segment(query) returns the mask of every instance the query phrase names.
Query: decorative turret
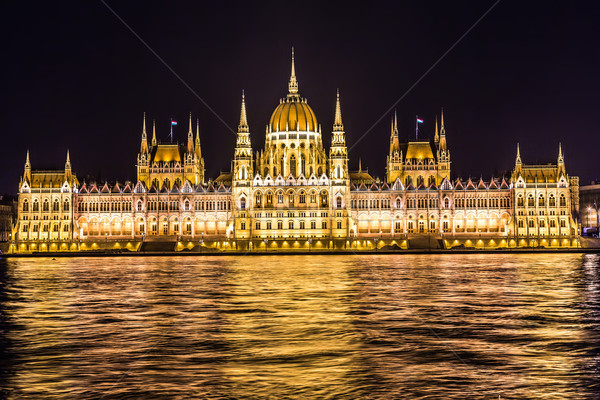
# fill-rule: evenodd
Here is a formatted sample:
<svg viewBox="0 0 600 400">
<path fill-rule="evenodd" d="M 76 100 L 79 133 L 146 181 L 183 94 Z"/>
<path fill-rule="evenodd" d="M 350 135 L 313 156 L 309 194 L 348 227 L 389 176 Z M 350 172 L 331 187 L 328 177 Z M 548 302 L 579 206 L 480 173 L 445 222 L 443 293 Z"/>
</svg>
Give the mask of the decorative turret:
<svg viewBox="0 0 600 400">
<path fill-rule="evenodd" d="M 402 159 L 402 152 L 400 148 L 398 128 L 397 118 L 397 114 L 395 110 L 394 117 L 391 123 L 390 144 L 390 149 L 389 154 L 387 158 L 387 183 L 393 183 L 397 178 L 401 176 L 403 170 Z"/>
<path fill-rule="evenodd" d="M 147 134 L 146 131 L 146 116 L 144 112 L 143 121 L 143 125 L 141 142 L 140 153 L 143 154 L 147 154 L 148 152 Z"/>
<path fill-rule="evenodd" d="M 435 129 L 434 142 L 437 146 L 438 145 L 440 140 L 439 136 L 438 127 L 438 120 L 436 115 L 435 122 Z"/>
<path fill-rule="evenodd" d="M 252 178 L 252 150 L 250 140 L 250 133 L 247 118 L 245 100 L 245 94 L 242 90 L 242 99 L 240 113 L 240 119 L 238 127 L 237 137 L 233 163 L 234 182 L 241 183 Z"/>
<path fill-rule="evenodd" d="M 330 152 L 330 176 L 335 179 L 344 179 L 348 178 L 347 159 L 347 152 L 343 122 L 342 121 L 339 89 L 337 90 L 336 105 Z"/>
</svg>

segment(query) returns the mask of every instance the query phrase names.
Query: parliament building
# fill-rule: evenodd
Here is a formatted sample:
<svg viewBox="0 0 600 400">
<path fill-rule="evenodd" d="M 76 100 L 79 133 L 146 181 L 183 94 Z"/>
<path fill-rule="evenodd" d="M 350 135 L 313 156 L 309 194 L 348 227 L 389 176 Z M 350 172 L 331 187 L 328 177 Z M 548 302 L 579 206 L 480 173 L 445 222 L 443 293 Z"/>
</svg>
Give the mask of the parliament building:
<svg viewBox="0 0 600 400">
<path fill-rule="evenodd" d="M 78 251 L 273 251 L 392 250 L 434 248 L 454 248 L 579 247 L 579 229 L 573 217 L 578 210 L 578 178 L 567 175 L 562 149 L 558 146 L 556 163 L 537 165 L 523 163 L 518 145 L 512 175 L 485 180 L 457 179 L 451 176 L 451 154 L 446 135 L 443 111 L 432 140 L 400 141 L 396 117 L 391 123 L 385 180 L 374 178 L 365 170 L 350 171 L 339 91 L 336 98 L 334 121 L 329 151 L 323 145 L 323 133 L 314 111 L 300 94 L 293 54 L 287 95 L 279 101 L 266 126 L 264 149 L 253 149 L 244 96 L 242 92 L 240 118 L 230 171 L 212 179 L 206 178 L 198 125 L 194 132 L 191 115 L 186 144 L 157 142 L 154 125 L 150 141 L 144 116 L 137 165 L 137 181 L 120 183 L 80 182 L 73 171 L 68 152 L 64 169 L 47 171 L 32 169 L 28 152 L 19 188 L 18 213 L 10 248 L 11 252 Z"/>
</svg>

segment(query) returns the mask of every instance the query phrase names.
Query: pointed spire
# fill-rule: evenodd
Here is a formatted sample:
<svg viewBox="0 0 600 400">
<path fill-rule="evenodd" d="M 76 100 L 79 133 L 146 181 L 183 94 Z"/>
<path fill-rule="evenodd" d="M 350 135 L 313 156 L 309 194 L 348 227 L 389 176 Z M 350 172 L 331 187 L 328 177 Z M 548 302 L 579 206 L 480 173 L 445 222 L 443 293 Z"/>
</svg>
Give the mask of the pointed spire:
<svg viewBox="0 0 600 400">
<path fill-rule="evenodd" d="M 435 122 L 435 133 L 434 140 L 436 143 L 439 142 L 438 124 L 438 120 L 436 115 Z"/>
<path fill-rule="evenodd" d="M 30 182 L 31 182 L 31 167 L 29 154 L 29 150 L 27 150 L 25 166 L 24 167 L 24 175 L 23 177 L 25 181 Z"/>
<path fill-rule="evenodd" d="M 246 109 L 245 100 L 245 94 L 243 89 L 242 92 L 242 98 L 240 116 L 240 122 L 238 128 L 238 132 L 249 132 L 249 128 L 248 126 Z"/>
<path fill-rule="evenodd" d="M 444 127 L 444 121 L 443 108 L 442 106 L 441 113 L 441 129 L 443 132 L 445 128 Z"/>
<path fill-rule="evenodd" d="M 291 58 L 291 74 L 289 83 L 288 88 L 289 86 L 289 93 L 292 94 L 297 94 L 298 92 L 298 83 L 296 78 L 295 69 L 294 47 L 292 47 Z"/>
<path fill-rule="evenodd" d="M 342 125 L 341 107 L 340 104 L 339 87 L 337 90 L 336 107 L 335 116 L 335 120 L 334 124 L 338 125 Z"/>
<path fill-rule="evenodd" d="M 197 146 L 201 145 L 200 144 L 199 127 L 199 119 L 197 119 L 196 133 L 195 144 Z"/>
<path fill-rule="evenodd" d="M 146 138 L 146 114 L 144 111 L 143 116 L 143 127 L 142 138 Z"/>
<path fill-rule="evenodd" d="M 335 113 L 333 131 L 336 132 L 340 132 L 344 130 L 341 113 L 341 108 L 340 101 L 339 90 L 338 88 L 337 92 Z"/>
<path fill-rule="evenodd" d="M 155 124 L 155 120 L 153 120 L 153 132 L 152 143 L 151 141 L 153 147 L 157 145 L 156 132 Z"/>
<path fill-rule="evenodd" d="M 67 150 L 66 161 L 66 167 L 67 165 L 70 169 L 70 155 L 69 150 Z"/>
<path fill-rule="evenodd" d="M 146 115 L 144 111 L 143 118 L 143 125 L 141 142 L 140 149 L 140 153 L 143 154 L 148 153 L 147 133 L 146 132 Z"/>
<path fill-rule="evenodd" d="M 188 140 L 187 147 L 187 152 L 191 155 L 194 151 L 194 142 L 192 126 L 192 116 L 190 111 L 189 120 Z"/>
<path fill-rule="evenodd" d="M 398 130 L 397 116 L 397 112 L 395 109 L 394 111 L 394 134 L 396 134 L 397 136 Z"/>
<path fill-rule="evenodd" d="M 517 150 L 516 161 L 516 165 L 521 165 L 522 163 L 521 159 L 519 143 L 517 143 Z"/>
<path fill-rule="evenodd" d="M 358 171 L 359 173 L 362 172 L 361 158 L 359 158 L 359 162 Z"/>
<path fill-rule="evenodd" d="M 564 162 L 564 157 L 562 151 L 562 146 L 560 142 L 559 143 L 559 147 L 558 162 L 559 164 L 563 164 Z"/>
</svg>

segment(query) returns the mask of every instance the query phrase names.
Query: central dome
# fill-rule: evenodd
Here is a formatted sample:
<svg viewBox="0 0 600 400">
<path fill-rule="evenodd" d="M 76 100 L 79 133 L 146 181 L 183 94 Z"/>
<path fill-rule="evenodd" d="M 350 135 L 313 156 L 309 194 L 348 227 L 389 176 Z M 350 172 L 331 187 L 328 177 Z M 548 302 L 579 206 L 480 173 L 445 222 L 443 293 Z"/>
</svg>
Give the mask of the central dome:
<svg viewBox="0 0 600 400">
<path fill-rule="evenodd" d="M 307 104 L 306 99 L 303 99 L 296 95 L 288 95 L 288 97 L 282 100 L 273 113 L 270 120 L 270 132 L 301 131 L 317 132 L 318 126 L 316 117 L 311 107 Z"/>
</svg>

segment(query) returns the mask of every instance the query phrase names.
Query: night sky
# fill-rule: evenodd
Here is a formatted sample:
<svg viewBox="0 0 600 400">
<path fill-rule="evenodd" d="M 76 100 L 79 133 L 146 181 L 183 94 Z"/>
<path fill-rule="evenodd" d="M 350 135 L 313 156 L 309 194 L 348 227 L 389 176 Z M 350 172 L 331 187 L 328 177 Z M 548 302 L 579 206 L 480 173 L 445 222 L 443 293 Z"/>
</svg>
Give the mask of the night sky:
<svg viewBox="0 0 600 400">
<path fill-rule="evenodd" d="M 334 114 L 336 88 L 340 89 L 343 116 L 350 153 L 350 169 L 357 169 L 359 156 L 372 174 L 384 178 L 391 111 L 354 147 L 355 142 L 489 9 L 495 1 L 394 2 L 334 3 L 286 2 L 265 3 L 106 1 L 227 124 L 228 128 L 99 1 L 3 2 L 0 9 L 0 32 L 2 51 L 0 82 L 2 146 L 0 193 L 15 194 L 28 148 L 33 169 L 63 168 L 67 148 L 77 177 L 93 176 L 103 181 L 134 180 L 136 156 L 139 149 L 143 111 L 147 113 L 149 124 L 156 118 L 159 140 L 167 140 L 171 116 L 179 122 L 174 136 L 181 141 L 186 139 L 188 112 L 200 120 L 201 140 L 209 178 L 229 169 L 234 148 L 242 88 L 246 94 L 253 150 L 262 149 L 266 125 L 280 98 L 286 95 L 290 69 L 290 47 L 295 46 L 299 93 L 308 100 L 323 128 L 323 139 L 328 149 Z M 559 140 L 563 145 L 568 173 L 580 176 L 583 184 L 600 177 L 596 154 L 600 143 L 598 106 L 600 59 L 600 14 L 592 2 L 542 2 L 502 1 L 396 106 L 402 139 L 414 135 L 415 114 L 424 119 L 420 137 L 432 137 L 435 117 L 444 108 L 448 145 L 452 154 L 452 177 L 489 177 L 513 167 L 517 141 L 525 163 L 556 162 Z"/>
</svg>

